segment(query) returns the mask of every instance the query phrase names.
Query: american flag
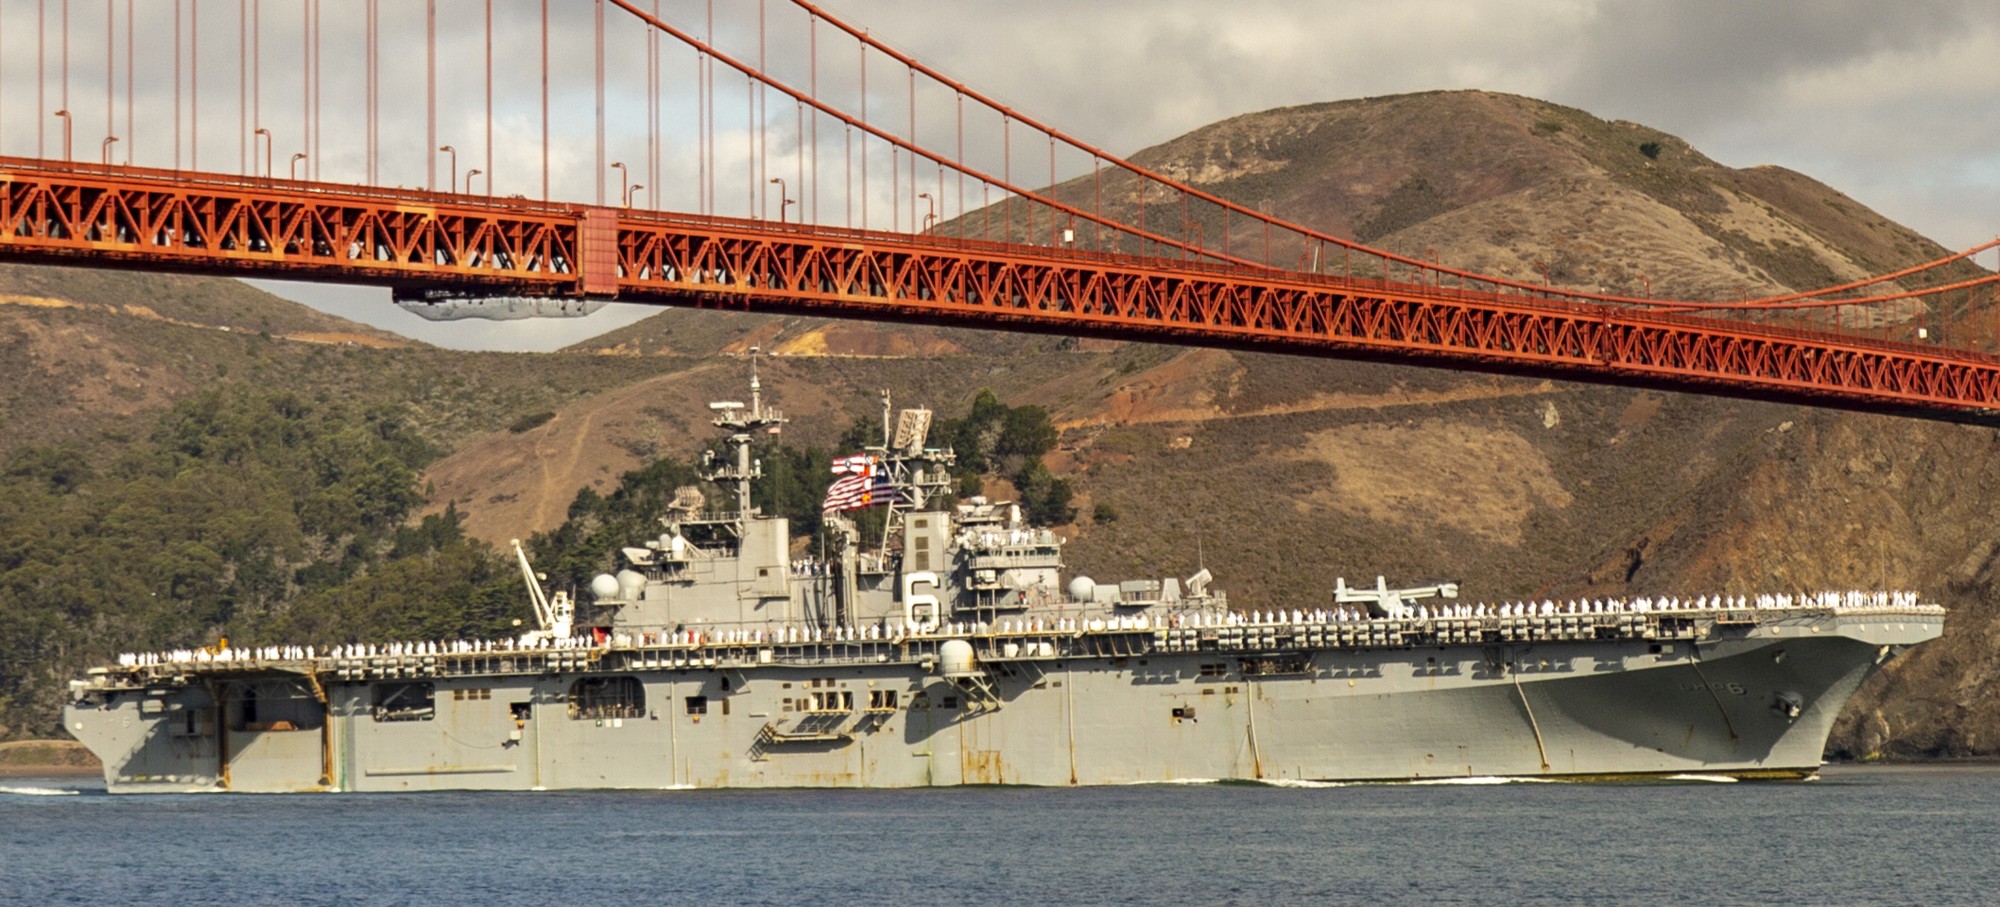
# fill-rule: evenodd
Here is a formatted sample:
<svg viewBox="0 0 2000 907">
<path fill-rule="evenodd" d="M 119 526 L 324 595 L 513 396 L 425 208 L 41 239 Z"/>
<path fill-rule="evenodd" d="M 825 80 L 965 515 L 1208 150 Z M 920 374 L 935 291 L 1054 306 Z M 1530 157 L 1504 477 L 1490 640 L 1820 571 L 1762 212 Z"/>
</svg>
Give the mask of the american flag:
<svg viewBox="0 0 2000 907">
<path fill-rule="evenodd" d="M 902 493 L 887 476 L 863 474 L 846 475 L 829 486 L 823 505 L 823 512 L 844 511 L 904 502 Z"/>
</svg>

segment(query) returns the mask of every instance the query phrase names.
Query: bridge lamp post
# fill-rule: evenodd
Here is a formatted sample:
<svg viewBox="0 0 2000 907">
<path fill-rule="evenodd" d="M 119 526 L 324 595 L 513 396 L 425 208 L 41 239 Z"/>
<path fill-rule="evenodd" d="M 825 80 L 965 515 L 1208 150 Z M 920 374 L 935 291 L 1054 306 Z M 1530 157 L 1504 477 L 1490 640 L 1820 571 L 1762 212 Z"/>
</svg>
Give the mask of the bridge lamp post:
<svg viewBox="0 0 2000 907">
<path fill-rule="evenodd" d="M 621 175 L 620 191 L 619 198 L 626 198 L 629 180 L 629 172 L 624 162 L 612 162 L 608 167 L 618 170 Z"/>
<path fill-rule="evenodd" d="M 624 206 L 629 209 L 633 206 L 633 200 L 641 191 L 645 189 L 644 185 L 635 183 L 630 186 L 626 193 L 624 200 Z"/>
<path fill-rule="evenodd" d="M 469 195 L 471 183 L 474 177 L 482 175 L 483 171 L 477 168 L 472 168 L 466 173 L 464 187 L 465 194 Z M 490 188 L 490 179 L 488 183 Z"/>
<path fill-rule="evenodd" d="M 108 136 L 103 141 L 101 145 L 102 163 L 108 167 L 111 163 L 111 146 L 121 140 L 118 136 Z"/>
<path fill-rule="evenodd" d="M 920 227 L 920 232 L 928 232 L 931 226 L 937 219 L 935 198 L 928 192 L 919 193 L 919 197 L 927 202 L 928 211 Z"/>
<path fill-rule="evenodd" d="M 53 116 L 60 118 L 64 121 L 64 160 L 73 160 L 71 140 L 73 122 L 70 113 L 66 108 L 54 112 Z"/>
<path fill-rule="evenodd" d="M 297 171 L 299 162 L 307 159 L 308 155 L 302 152 L 298 152 L 291 156 L 290 166 L 291 170 L 290 177 L 294 182 L 298 179 L 298 175 Z"/>
<path fill-rule="evenodd" d="M 769 179 L 767 183 L 779 185 L 780 189 L 781 202 L 780 213 L 780 221 L 781 225 L 787 222 L 787 208 L 794 202 L 789 198 L 787 185 L 783 177 L 774 177 Z"/>
<path fill-rule="evenodd" d="M 455 147 L 451 145 L 439 146 L 438 151 L 446 152 L 450 158 L 449 178 L 447 184 L 447 191 L 458 185 L 456 165 L 456 154 Z"/>
<path fill-rule="evenodd" d="M 253 132 L 253 144 L 257 135 L 263 136 L 266 147 L 266 170 L 265 175 L 267 179 L 273 175 L 272 166 L 272 151 L 273 137 L 269 130 L 263 127 L 258 127 Z"/>
</svg>

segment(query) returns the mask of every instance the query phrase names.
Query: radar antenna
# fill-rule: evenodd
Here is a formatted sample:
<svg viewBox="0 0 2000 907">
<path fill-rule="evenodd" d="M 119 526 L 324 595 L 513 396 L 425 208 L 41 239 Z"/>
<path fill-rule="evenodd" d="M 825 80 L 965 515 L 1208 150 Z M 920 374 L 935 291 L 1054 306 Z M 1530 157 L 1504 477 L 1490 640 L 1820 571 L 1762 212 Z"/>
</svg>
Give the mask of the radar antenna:
<svg viewBox="0 0 2000 907">
<path fill-rule="evenodd" d="M 716 467 L 712 461 L 705 461 L 710 468 L 703 477 L 720 484 L 733 482 L 736 486 L 738 518 L 746 518 L 752 514 L 751 485 L 753 480 L 762 478 L 761 461 L 752 461 L 750 447 L 754 433 L 762 432 L 777 434 L 787 420 L 774 408 L 766 408 L 761 401 L 761 386 L 757 373 L 758 346 L 750 348 L 751 367 L 750 402 L 747 408 L 741 401 L 718 401 L 709 403 L 709 409 L 717 414 L 712 424 L 731 432 L 726 442 L 733 450 L 733 462 Z"/>
</svg>

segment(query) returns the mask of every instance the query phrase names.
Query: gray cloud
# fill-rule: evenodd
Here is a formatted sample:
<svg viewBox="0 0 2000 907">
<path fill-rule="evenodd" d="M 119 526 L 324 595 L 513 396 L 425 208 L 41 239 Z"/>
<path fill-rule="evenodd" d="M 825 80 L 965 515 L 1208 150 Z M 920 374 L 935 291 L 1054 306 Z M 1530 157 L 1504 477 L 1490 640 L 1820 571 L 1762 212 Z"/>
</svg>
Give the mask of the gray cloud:
<svg viewBox="0 0 2000 907">
<path fill-rule="evenodd" d="M 1968 246 L 2000 231 L 2000 126 L 1991 92 L 1992 61 L 2000 58 L 2000 16 L 1970 0 L 1918 0 L 1888 8 L 1869 0 L 1742 2 L 1735 0 L 1539 0 L 1501 4 L 1464 0 L 1428 0 L 1391 4 L 1302 0 L 1241 0 L 1231 3 L 1120 0 L 1084 5 L 1047 0 L 995 4 L 914 0 L 839 0 L 840 11 L 876 26 L 875 33 L 1110 148 L 1132 151 L 1232 114 L 1314 101 L 1445 88 L 1482 88 L 1530 95 L 1674 132 L 1731 166 L 1774 163 L 1807 172 L 1951 246 Z"/>
</svg>

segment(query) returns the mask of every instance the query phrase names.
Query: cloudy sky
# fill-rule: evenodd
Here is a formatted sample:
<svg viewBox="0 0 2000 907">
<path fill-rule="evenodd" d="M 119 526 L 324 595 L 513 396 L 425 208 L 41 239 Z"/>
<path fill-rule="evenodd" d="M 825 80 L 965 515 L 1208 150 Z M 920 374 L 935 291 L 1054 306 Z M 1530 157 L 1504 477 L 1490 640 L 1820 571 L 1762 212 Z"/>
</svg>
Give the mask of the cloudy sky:
<svg viewBox="0 0 2000 907">
<path fill-rule="evenodd" d="M 1233 114 L 1317 101 L 1436 89 L 1477 88 L 1529 95 L 1673 132 L 1727 165 L 1777 164 L 1807 173 L 1951 247 L 1968 247 L 2000 231 L 2000 12 L 1969 0 L 1914 0 L 1892 5 L 1860 0 L 1571 0 L 1344 2 L 1333 0 L 1009 0 L 832 0 L 826 7 L 881 39 L 1028 113 L 1111 151 L 1130 152 Z M 303 0 L 255 0 L 263 42 L 252 113 L 238 108 L 238 0 L 185 0 L 182 47 L 191 58 L 200 34 L 201 75 L 173 77 L 174 17 L 166 0 L 138 0 L 134 17 L 133 123 L 126 123 L 123 0 L 114 0 L 110 103 L 105 96 L 104 2 L 71 0 L 71 99 L 76 157 L 97 160 L 105 134 L 126 134 L 113 155 L 159 166 L 198 154 L 202 169 L 259 168 L 245 119 L 270 127 L 280 176 L 292 153 L 318 152 L 303 165 L 327 181 L 362 179 L 366 69 L 360 43 L 365 0 L 321 0 L 321 115 L 304 116 Z M 59 105 L 59 0 L 0 0 L 0 154 L 60 154 L 60 121 L 39 116 Z M 495 192 L 540 195 L 538 2 L 493 0 L 502 23 L 496 36 Z M 450 180 L 442 156 L 425 157 L 422 3 L 381 0 L 382 57 L 382 183 L 418 186 Z M 596 193 L 589 49 L 593 37 L 591 0 L 554 0 L 552 195 L 590 201 Z M 279 288 L 310 303 L 447 346 L 550 349 L 644 315 L 620 305 L 574 322 L 426 324 L 362 290 Z M 439 0 L 439 141 L 461 149 L 456 173 L 487 166 L 482 79 L 483 0 Z M 609 153 L 655 184 L 639 201 L 686 209 L 698 204 L 684 189 L 705 164 L 692 137 L 663 137 L 656 166 L 646 144 L 644 76 L 612 87 Z M 772 70 L 804 82 L 806 36 L 789 2 L 768 0 Z M 676 93 L 696 72 L 690 55 L 663 51 L 659 111 L 667 121 L 698 121 L 692 101 Z M 644 40 L 626 13 L 608 11 L 612 76 L 647 71 Z M 716 0 L 719 43 L 754 57 L 755 0 Z M 718 110 L 718 171 L 725 183 L 741 170 L 726 160 L 747 134 L 728 106 Z M 658 0 L 664 18 L 703 34 L 705 0 Z M 201 96 L 199 144 L 191 111 L 174 115 L 174 85 Z M 843 78 L 823 62 L 820 85 L 831 94 Z M 895 82 L 877 61 L 874 90 Z M 48 81 L 36 88 L 37 45 Z M 823 30 L 822 54 L 837 53 Z"/>
</svg>

